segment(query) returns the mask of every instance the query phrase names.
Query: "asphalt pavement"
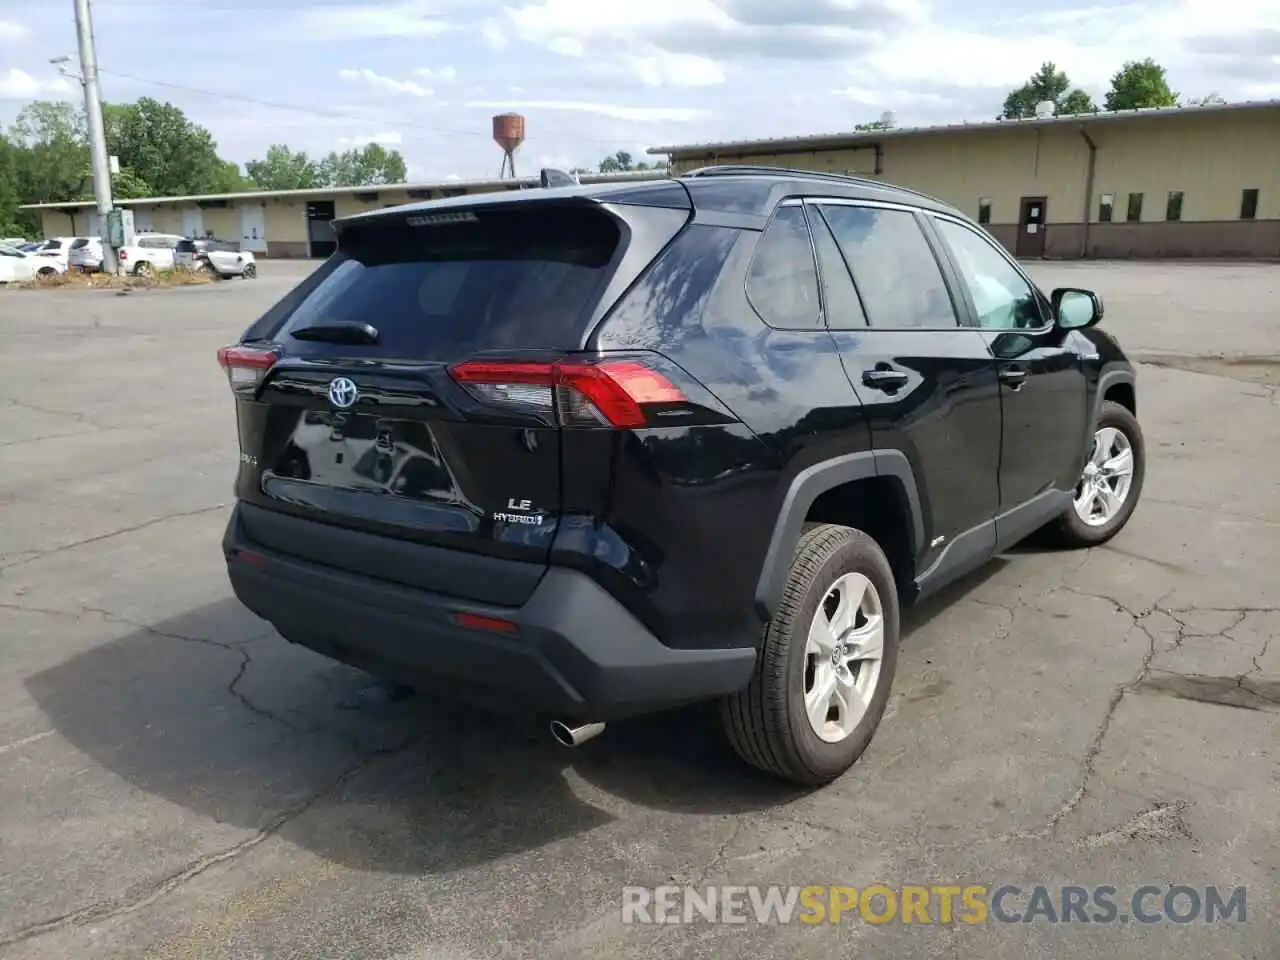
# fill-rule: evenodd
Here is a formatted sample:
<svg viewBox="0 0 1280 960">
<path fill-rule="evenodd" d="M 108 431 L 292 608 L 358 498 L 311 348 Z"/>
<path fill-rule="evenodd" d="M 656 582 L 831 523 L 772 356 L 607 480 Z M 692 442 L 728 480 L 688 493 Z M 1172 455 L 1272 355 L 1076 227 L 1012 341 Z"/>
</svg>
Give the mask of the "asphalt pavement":
<svg viewBox="0 0 1280 960">
<path fill-rule="evenodd" d="M 576 752 L 551 744 L 544 729 L 425 698 L 396 699 L 361 674 L 287 644 L 231 597 L 219 549 L 237 456 L 232 400 L 213 356 L 313 265 L 264 261 L 259 280 L 125 294 L 71 291 L 0 291 L 0 956 L 18 958 L 339 958 L 796 958 L 1275 958 L 1280 937 L 1280 642 L 1280 266 L 1239 264 L 1042 264 L 1031 268 L 1044 285 L 1095 286 L 1105 297 L 1106 325 L 1139 360 L 1139 409 L 1150 455 L 1144 497 L 1128 529 L 1107 547 L 1070 554 L 1027 544 L 908 614 L 895 691 L 880 731 L 856 769 L 827 789 L 803 794 L 756 775 L 735 760 L 708 711 L 690 710 L 619 724 Z M 877 885 L 1118 888 L 1118 901 L 1142 886 L 1247 889 L 1245 922 L 951 923 L 624 924 L 623 887 L 694 884 Z"/>
</svg>

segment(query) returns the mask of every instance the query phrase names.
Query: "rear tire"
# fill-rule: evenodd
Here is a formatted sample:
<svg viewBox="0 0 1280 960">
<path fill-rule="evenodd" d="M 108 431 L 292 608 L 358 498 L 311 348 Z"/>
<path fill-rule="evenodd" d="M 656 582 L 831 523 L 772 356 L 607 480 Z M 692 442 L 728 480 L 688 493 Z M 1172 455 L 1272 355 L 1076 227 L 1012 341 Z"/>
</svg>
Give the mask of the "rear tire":
<svg viewBox="0 0 1280 960">
<path fill-rule="evenodd" d="M 242 271 L 242 277 L 247 280 L 251 280 L 256 278 L 256 264 L 250 263 L 245 265 Z"/>
<path fill-rule="evenodd" d="M 1058 520 L 1057 532 L 1060 542 L 1070 548 L 1086 548 L 1100 545 L 1112 539 L 1127 523 L 1135 510 L 1142 491 L 1145 475 L 1145 445 L 1141 428 L 1135 416 L 1125 407 L 1115 402 L 1104 401 L 1093 437 L 1093 447 L 1074 495 L 1075 500 Z"/>
<path fill-rule="evenodd" d="M 144 261 L 138 263 L 134 269 L 134 275 L 140 278 L 149 279 L 154 275 L 153 266 L 149 263 Z"/>
<path fill-rule="evenodd" d="M 785 779 L 810 786 L 824 785 L 843 775 L 865 751 L 883 715 L 895 673 L 899 634 L 898 596 L 891 566 L 879 545 L 865 533 L 851 528 L 824 524 L 805 531 L 797 545 L 789 578 L 764 638 L 755 676 L 746 689 L 724 700 L 722 717 L 727 736 L 736 752 L 750 765 Z"/>
</svg>

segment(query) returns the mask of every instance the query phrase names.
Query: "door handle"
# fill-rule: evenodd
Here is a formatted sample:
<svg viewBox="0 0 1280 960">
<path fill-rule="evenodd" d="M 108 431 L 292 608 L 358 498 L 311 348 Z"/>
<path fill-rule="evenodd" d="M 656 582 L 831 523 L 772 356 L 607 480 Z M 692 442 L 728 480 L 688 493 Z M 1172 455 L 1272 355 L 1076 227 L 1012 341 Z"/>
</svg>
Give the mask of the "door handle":
<svg viewBox="0 0 1280 960">
<path fill-rule="evenodd" d="M 863 371 L 861 378 L 863 385 L 888 392 L 893 392 L 907 385 L 909 381 L 909 375 L 903 371 L 895 370 L 886 366 L 883 366 Z"/>
<path fill-rule="evenodd" d="M 1001 382 L 1009 386 L 1015 391 L 1019 390 L 1026 382 L 1028 375 L 1027 371 L 1021 366 L 1006 366 L 1001 368 L 998 375 Z"/>
</svg>

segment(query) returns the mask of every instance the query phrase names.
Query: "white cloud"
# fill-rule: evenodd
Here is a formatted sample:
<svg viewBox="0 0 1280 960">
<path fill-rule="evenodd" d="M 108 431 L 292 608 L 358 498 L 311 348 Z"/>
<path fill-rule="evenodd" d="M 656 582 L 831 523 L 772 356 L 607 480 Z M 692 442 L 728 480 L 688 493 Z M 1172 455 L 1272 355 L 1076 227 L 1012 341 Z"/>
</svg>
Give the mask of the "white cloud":
<svg viewBox="0 0 1280 960">
<path fill-rule="evenodd" d="M 940 93 L 928 93 L 905 90 L 890 91 L 870 89 L 865 87 L 850 86 L 836 91 L 837 95 L 848 100 L 857 105 L 870 108 L 883 108 L 892 107 L 905 108 L 910 106 L 925 107 L 944 107 L 953 102 L 947 95 Z"/>
<path fill-rule="evenodd" d="M 407 94 L 417 97 L 429 97 L 433 95 L 433 91 L 429 88 L 424 87 L 413 81 L 396 79 L 382 75 L 368 68 L 355 69 L 345 68 L 338 71 L 338 76 L 343 79 L 390 92 Z"/>
<path fill-rule="evenodd" d="M 501 22 L 496 19 L 491 18 L 483 21 L 480 27 L 481 37 L 487 45 L 496 50 L 505 50 L 509 45 L 510 41 Z"/>
<path fill-rule="evenodd" d="M 645 86 L 701 87 L 718 85 L 726 82 L 726 74 L 723 65 L 709 58 L 690 54 L 672 54 L 656 49 L 646 56 L 629 56 L 625 62 Z"/>
<path fill-rule="evenodd" d="M 31 99 L 51 94 L 63 93 L 69 90 L 69 86 L 63 78 L 57 77 L 47 80 L 40 80 L 18 68 L 11 68 L 5 71 L 0 71 L 0 99 Z"/>
<path fill-rule="evenodd" d="M 456 80 L 458 75 L 457 70 L 451 66 L 446 66 L 438 68 L 418 68 L 414 70 L 414 75 L 431 81 L 448 83 Z"/>
<path fill-rule="evenodd" d="M 564 154 L 545 154 L 539 156 L 536 161 L 538 169 L 549 168 L 567 171 L 577 165 L 571 156 Z"/>
<path fill-rule="evenodd" d="M 399 132 L 393 131 L 368 135 L 346 136 L 339 138 L 339 143 L 346 146 L 361 147 L 372 144 L 377 144 L 383 146 L 397 146 L 402 144 L 403 138 Z"/>
<path fill-rule="evenodd" d="M 14 41 L 24 39 L 29 36 L 30 31 L 23 25 L 15 22 L 10 21 L 0 20 L 0 42 Z"/>
<path fill-rule="evenodd" d="M 1224 8 L 1220 0 L 1177 0 L 1163 3 L 1047 10 L 998 19 L 979 28 L 953 27 L 932 20 L 887 38 L 866 53 L 849 70 L 857 88 L 897 92 L 920 84 L 937 94 L 949 90 L 960 96 L 965 90 L 1014 89 L 1048 60 L 1067 73 L 1073 83 L 1101 99 L 1113 75 L 1126 61 L 1151 57 L 1166 67 L 1173 89 L 1200 95 L 1221 84 L 1229 65 L 1224 58 L 1196 53 L 1196 38 L 1221 32 Z M 1256 37 L 1271 24 L 1280 23 L 1280 0 L 1234 0 L 1230 6 L 1231 33 L 1243 41 Z M 1270 74 L 1274 77 L 1280 66 L 1273 58 Z M 888 98 L 906 105 L 905 97 Z"/>
<path fill-rule="evenodd" d="M 650 0 L 606 5 L 595 0 L 542 0 L 506 10 L 506 23 L 500 28 L 508 40 L 514 37 L 562 52 L 598 48 L 616 56 L 618 46 L 636 48 L 652 45 L 671 53 L 691 54 L 716 59 L 731 56 L 762 59 L 828 59 L 864 49 L 888 30 L 927 21 L 924 0 L 790 0 L 786 4 L 768 0 Z"/>
<path fill-rule="evenodd" d="M 689 108 L 673 108 L 625 105 L 580 101 L 530 100 L 514 102 L 492 101 L 473 101 L 466 104 L 467 108 L 502 109 L 526 109 L 577 112 L 584 112 L 617 119 L 636 122 L 687 122 L 703 118 L 708 114 L 705 110 Z"/>
<path fill-rule="evenodd" d="M 387 4 L 370 3 L 335 6 L 316 6 L 301 12 L 295 22 L 295 32 L 301 39 L 342 41 L 381 38 L 435 37 L 452 30 L 452 24 L 441 18 L 442 5 L 438 3 L 407 1 Z"/>
</svg>

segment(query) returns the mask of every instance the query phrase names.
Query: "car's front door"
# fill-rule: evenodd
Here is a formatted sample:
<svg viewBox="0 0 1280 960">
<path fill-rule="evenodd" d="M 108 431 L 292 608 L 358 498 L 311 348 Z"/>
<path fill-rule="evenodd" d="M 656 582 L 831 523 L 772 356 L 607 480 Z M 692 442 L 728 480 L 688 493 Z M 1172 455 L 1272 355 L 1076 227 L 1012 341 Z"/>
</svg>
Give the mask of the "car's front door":
<svg viewBox="0 0 1280 960">
<path fill-rule="evenodd" d="M 934 215 L 931 220 L 961 281 L 974 320 L 999 365 L 1003 421 L 1000 475 L 1000 517 L 996 523 L 1001 547 L 1011 545 L 1065 509 L 1079 479 L 1088 412 L 1086 374 L 1080 350 L 1087 341 L 1054 325 L 1051 305 L 1013 260 L 981 231 L 948 216 Z"/>
<path fill-rule="evenodd" d="M 874 448 L 900 451 L 911 464 L 924 527 L 922 543 L 915 545 L 919 587 L 926 592 L 987 560 L 997 540 L 993 520 L 998 508 L 997 476 L 1000 450 L 1000 405 L 996 366 L 980 333 L 960 320 L 964 301 L 956 299 L 919 214 L 908 207 L 838 200 L 808 203 L 827 304 L 828 324 L 869 419 Z"/>
</svg>

